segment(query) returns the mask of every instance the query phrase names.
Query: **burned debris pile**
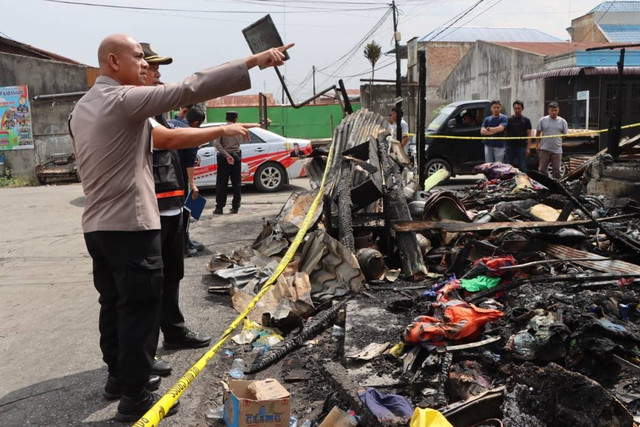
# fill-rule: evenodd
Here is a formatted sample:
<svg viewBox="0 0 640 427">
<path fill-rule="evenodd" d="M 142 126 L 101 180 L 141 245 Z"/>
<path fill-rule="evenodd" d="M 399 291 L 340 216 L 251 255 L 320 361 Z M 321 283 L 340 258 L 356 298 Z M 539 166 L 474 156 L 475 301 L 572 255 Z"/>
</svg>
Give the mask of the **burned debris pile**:
<svg viewBox="0 0 640 427">
<path fill-rule="evenodd" d="M 322 208 L 314 213 L 311 226 L 296 256 L 248 318 L 244 330 L 233 339 L 240 346 L 249 346 L 248 332 L 263 344 L 253 345 L 255 361 L 247 367 L 245 374 L 280 376 L 292 391 L 292 414 L 307 425 L 325 425 L 322 420 L 341 416 L 345 425 L 356 420 L 360 425 L 631 426 L 640 419 L 640 206 L 633 198 L 589 195 L 581 179 L 560 183 L 536 173 L 524 174 L 505 164 L 485 164 L 476 169 L 487 178 L 467 187 L 441 189 L 436 185 L 448 178 L 444 171 L 427 179 L 421 191 L 402 147 L 390 138 L 382 116 L 363 110 L 346 118 L 336 130 Z M 227 286 L 212 287 L 211 292 L 230 287 L 234 306 L 240 313 L 273 272 L 308 211 L 324 171 L 328 153 L 315 152 L 307 165 L 314 191 L 292 195 L 275 222 L 269 222 L 251 247 L 212 258 L 208 269 Z M 269 336 L 279 337 L 264 344 Z"/>
</svg>

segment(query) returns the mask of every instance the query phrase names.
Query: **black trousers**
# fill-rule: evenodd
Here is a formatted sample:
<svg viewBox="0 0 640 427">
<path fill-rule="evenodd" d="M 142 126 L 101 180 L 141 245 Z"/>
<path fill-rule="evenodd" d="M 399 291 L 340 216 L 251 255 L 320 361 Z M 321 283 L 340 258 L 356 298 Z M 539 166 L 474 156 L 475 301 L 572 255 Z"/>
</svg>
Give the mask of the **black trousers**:
<svg viewBox="0 0 640 427">
<path fill-rule="evenodd" d="M 161 252 L 161 236 L 160 229 L 134 232 L 100 231 L 88 233 L 84 235 L 87 248 L 93 260 L 93 270 L 94 284 L 100 295 L 99 300 L 101 306 L 99 316 L 100 346 L 110 374 L 118 377 L 124 385 L 124 394 L 128 396 L 137 396 L 145 388 L 151 369 L 158 342 L 163 286 L 163 268 Z"/>
<path fill-rule="evenodd" d="M 241 201 L 241 153 L 230 153 L 234 160 L 233 166 L 229 164 L 225 156 L 218 154 L 217 159 L 216 192 L 216 208 L 222 209 L 226 204 L 229 178 L 231 178 L 232 189 L 233 193 L 232 208 L 239 209 Z"/>
<path fill-rule="evenodd" d="M 183 218 L 182 214 L 171 216 L 161 216 L 161 237 L 162 259 L 164 267 L 164 274 L 162 305 L 161 329 L 165 338 L 170 340 L 180 338 L 185 335 L 185 319 L 179 307 L 179 287 L 180 281 L 184 276 L 184 237 Z"/>
</svg>

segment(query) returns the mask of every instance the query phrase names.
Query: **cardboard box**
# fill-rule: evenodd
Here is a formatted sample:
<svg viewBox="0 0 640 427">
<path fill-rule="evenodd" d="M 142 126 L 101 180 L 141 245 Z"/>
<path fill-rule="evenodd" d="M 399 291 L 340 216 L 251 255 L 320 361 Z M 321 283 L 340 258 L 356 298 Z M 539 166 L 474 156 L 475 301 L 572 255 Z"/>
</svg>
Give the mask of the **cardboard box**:
<svg viewBox="0 0 640 427">
<path fill-rule="evenodd" d="M 253 427 L 257 426 L 288 427 L 290 418 L 290 394 L 274 379 L 268 379 L 264 381 L 230 380 L 224 394 L 224 406 L 223 419 L 228 427 Z M 257 385 L 257 389 L 271 393 L 276 392 L 277 398 L 267 399 L 257 399 L 249 387 L 253 383 L 264 383 Z"/>
<path fill-rule="evenodd" d="M 257 380 L 252 382 L 248 387 L 249 390 L 253 395 L 255 399 L 260 401 L 267 400 L 276 400 L 290 397 L 289 392 L 275 379 L 269 378 L 264 380 Z"/>
</svg>

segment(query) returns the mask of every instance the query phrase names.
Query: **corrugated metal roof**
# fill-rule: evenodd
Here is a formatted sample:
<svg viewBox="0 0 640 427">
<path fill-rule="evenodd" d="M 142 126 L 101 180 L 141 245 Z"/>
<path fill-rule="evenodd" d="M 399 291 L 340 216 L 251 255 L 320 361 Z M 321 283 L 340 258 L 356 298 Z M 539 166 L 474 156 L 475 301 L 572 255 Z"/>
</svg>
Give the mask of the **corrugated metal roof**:
<svg viewBox="0 0 640 427">
<path fill-rule="evenodd" d="M 601 3 L 597 6 L 592 9 L 589 13 L 596 12 L 604 12 L 608 13 L 615 12 L 640 12 L 640 1 L 606 1 Z"/>
<path fill-rule="evenodd" d="M 598 271 L 608 272 L 616 274 L 640 274 L 640 266 L 627 262 L 619 260 L 608 260 L 604 257 L 592 253 L 579 250 L 559 244 L 548 244 L 545 249 L 545 252 L 560 259 L 584 259 L 581 261 L 571 261 L 576 264 Z"/>
<path fill-rule="evenodd" d="M 611 43 L 640 43 L 640 25 L 616 25 L 606 24 L 604 25 L 599 25 L 599 26 L 603 33 L 604 33 Z"/>
<path fill-rule="evenodd" d="M 15 54 L 23 56 L 27 56 L 67 63 L 78 65 L 88 66 L 79 62 L 45 50 L 20 42 L 10 39 L 4 37 L 0 37 L 0 52 Z"/>
<path fill-rule="evenodd" d="M 525 75 L 522 77 L 523 81 L 547 78 L 558 77 L 575 76 L 579 74 L 580 70 L 584 70 L 585 75 L 616 75 L 618 72 L 617 67 L 588 67 L 584 68 L 580 67 L 571 67 L 552 70 L 536 73 Z M 640 67 L 624 67 L 624 75 L 640 75 Z"/>
<path fill-rule="evenodd" d="M 536 29 L 524 28 L 491 28 L 469 27 L 450 27 L 443 31 L 443 27 L 435 29 L 418 40 L 421 42 L 429 41 L 446 42 L 474 42 L 478 40 L 501 42 L 562 42 L 563 40 L 550 35 Z"/>
<path fill-rule="evenodd" d="M 503 46 L 522 50 L 543 55 L 552 56 L 582 50 L 593 47 L 606 46 L 608 43 L 584 43 L 562 42 L 495 42 L 495 44 Z"/>
</svg>

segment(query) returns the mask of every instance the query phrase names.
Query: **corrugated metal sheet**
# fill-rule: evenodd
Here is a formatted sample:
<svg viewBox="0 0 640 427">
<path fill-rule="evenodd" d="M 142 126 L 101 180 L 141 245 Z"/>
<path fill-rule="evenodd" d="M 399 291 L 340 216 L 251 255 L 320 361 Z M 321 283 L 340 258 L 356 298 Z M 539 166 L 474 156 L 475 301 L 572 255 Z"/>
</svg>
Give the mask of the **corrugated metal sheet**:
<svg viewBox="0 0 640 427">
<path fill-rule="evenodd" d="M 585 75 L 615 75 L 619 72 L 616 67 L 590 67 L 588 68 L 574 67 L 566 68 L 546 71 L 522 76 L 524 81 L 538 79 L 558 77 L 575 76 L 579 74 L 580 70 L 584 70 Z M 640 75 L 640 67 L 624 67 L 624 75 Z"/>
<path fill-rule="evenodd" d="M 617 274 L 640 274 L 640 266 L 623 261 L 617 260 L 606 260 L 606 258 L 601 256 L 562 245 L 554 244 L 548 244 L 545 250 L 546 253 L 560 259 L 583 259 L 588 258 L 594 261 L 571 261 L 576 264 L 593 270 Z"/>
<path fill-rule="evenodd" d="M 640 12 L 640 2 L 636 1 L 606 1 L 601 3 L 597 6 L 592 9 L 589 13 L 596 12 L 604 12 L 608 13 L 617 12 Z"/>
<path fill-rule="evenodd" d="M 0 52 L 2 52 L 25 56 L 48 59 L 55 61 L 86 66 L 86 65 L 76 61 L 48 51 L 23 43 L 11 39 L 0 37 Z"/>
<path fill-rule="evenodd" d="M 640 25 L 613 25 L 607 24 L 605 25 L 598 25 L 607 38 L 611 43 L 640 43 Z"/>
<path fill-rule="evenodd" d="M 443 27 L 438 27 L 423 37 L 418 41 L 423 42 L 429 41 L 444 42 L 474 42 L 478 40 L 501 42 L 561 42 L 564 41 L 560 39 L 535 29 L 525 28 L 492 28 L 470 27 L 451 27 L 442 32 Z"/>
<path fill-rule="evenodd" d="M 549 56 L 558 55 L 570 52 L 582 50 L 593 47 L 605 46 L 608 43 L 583 43 L 561 42 L 495 42 L 495 44 L 502 46 L 519 49 L 525 51 Z"/>
</svg>

